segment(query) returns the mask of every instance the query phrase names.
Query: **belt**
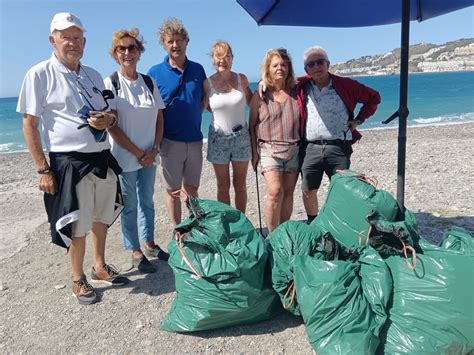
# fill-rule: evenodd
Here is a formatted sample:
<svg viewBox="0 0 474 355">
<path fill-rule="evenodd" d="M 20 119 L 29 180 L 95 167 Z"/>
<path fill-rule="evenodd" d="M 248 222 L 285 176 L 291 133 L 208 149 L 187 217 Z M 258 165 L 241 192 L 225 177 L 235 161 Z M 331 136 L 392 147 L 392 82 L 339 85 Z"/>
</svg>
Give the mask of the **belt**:
<svg viewBox="0 0 474 355">
<path fill-rule="evenodd" d="M 290 145 L 299 145 L 300 143 L 300 141 L 292 142 L 274 141 L 270 141 L 259 139 L 257 139 L 257 142 L 260 143 L 267 143 L 277 145 L 287 146 Z"/>
<path fill-rule="evenodd" d="M 319 140 L 306 140 L 306 142 L 318 145 L 342 145 L 349 144 L 352 142 L 348 140 L 335 139 L 333 140 L 317 139 Z"/>
</svg>

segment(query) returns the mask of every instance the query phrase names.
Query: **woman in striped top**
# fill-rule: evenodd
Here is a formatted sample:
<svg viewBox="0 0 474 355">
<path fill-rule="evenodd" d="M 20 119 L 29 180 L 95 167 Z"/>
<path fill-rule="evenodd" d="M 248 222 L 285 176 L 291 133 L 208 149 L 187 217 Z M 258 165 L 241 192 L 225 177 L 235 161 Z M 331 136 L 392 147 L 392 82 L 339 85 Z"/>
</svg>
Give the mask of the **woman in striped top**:
<svg viewBox="0 0 474 355">
<path fill-rule="evenodd" d="M 300 114 L 297 104 L 294 73 L 291 60 L 286 50 L 281 48 L 268 51 L 262 65 L 262 79 L 260 83 L 260 89 L 253 95 L 250 107 L 250 130 L 252 149 L 252 164 L 255 171 L 260 160 L 263 175 L 267 184 L 268 192 L 264 210 L 266 224 L 269 232 L 291 217 L 293 206 L 293 195 L 299 172 L 299 160 L 298 155 L 300 136 L 299 130 Z"/>
</svg>

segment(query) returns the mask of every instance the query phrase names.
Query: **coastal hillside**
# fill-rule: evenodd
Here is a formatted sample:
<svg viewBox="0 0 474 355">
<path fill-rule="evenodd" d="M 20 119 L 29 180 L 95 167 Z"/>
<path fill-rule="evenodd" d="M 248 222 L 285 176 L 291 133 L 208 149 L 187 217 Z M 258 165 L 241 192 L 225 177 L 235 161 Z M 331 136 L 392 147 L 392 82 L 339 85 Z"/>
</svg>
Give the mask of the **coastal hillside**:
<svg viewBox="0 0 474 355">
<path fill-rule="evenodd" d="M 468 39 L 461 39 L 440 45 L 425 43 L 411 45 L 409 51 L 410 56 L 409 63 L 409 69 L 412 73 L 435 72 L 458 71 L 474 71 L 474 38 Z M 384 54 L 369 56 L 365 56 L 342 63 L 332 64 L 331 71 L 337 74 L 346 76 L 363 75 L 387 75 L 398 74 L 400 62 L 400 47 Z"/>
</svg>

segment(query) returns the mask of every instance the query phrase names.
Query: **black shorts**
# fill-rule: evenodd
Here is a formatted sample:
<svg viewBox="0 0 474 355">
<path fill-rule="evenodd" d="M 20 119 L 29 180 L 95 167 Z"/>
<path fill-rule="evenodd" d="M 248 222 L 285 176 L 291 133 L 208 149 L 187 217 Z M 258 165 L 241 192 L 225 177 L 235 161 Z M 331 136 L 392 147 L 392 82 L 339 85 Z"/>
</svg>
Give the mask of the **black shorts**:
<svg viewBox="0 0 474 355">
<path fill-rule="evenodd" d="M 329 178 L 338 170 L 349 169 L 350 165 L 350 159 L 352 152 L 351 141 L 343 142 L 339 144 L 317 144 L 309 142 L 305 142 L 301 148 L 300 152 L 302 180 L 302 190 L 305 191 L 319 189 L 323 177 L 323 173 L 326 173 Z"/>
</svg>

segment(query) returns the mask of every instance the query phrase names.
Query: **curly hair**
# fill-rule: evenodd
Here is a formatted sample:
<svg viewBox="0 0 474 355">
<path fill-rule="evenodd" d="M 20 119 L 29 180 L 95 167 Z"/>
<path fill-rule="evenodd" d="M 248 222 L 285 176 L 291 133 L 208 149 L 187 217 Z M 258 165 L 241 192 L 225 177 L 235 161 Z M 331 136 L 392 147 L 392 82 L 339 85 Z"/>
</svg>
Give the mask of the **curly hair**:
<svg viewBox="0 0 474 355">
<path fill-rule="evenodd" d="M 181 21 L 175 18 L 170 18 L 164 22 L 160 28 L 158 32 L 159 44 L 164 45 L 166 35 L 181 35 L 186 42 L 189 42 L 189 36 L 187 31 Z"/>
<path fill-rule="evenodd" d="M 285 81 L 285 89 L 292 89 L 296 84 L 291 58 L 287 50 L 283 48 L 276 49 L 271 49 L 267 52 L 262 65 L 261 70 L 262 77 L 262 81 L 266 87 L 274 88 L 275 84 L 270 76 L 270 64 L 273 57 L 277 56 L 286 62 L 288 67 L 288 75 Z"/>
<path fill-rule="evenodd" d="M 117 46 L 119 46 L 119 43 L 123 38 L 128 37 L 135 39 L 136 44 L 138 47 L 140 53 L 143 53 L 145 50 L 143 37 L 140 34 L 138 28 L 133 28 L 129 30 L 127 29 L 121 29 L 115 32 L 112 37 L 112 45 L 109 51 L 109 53 L 116 62 L 118 62 L 116 51 Z"/>
</svg>

